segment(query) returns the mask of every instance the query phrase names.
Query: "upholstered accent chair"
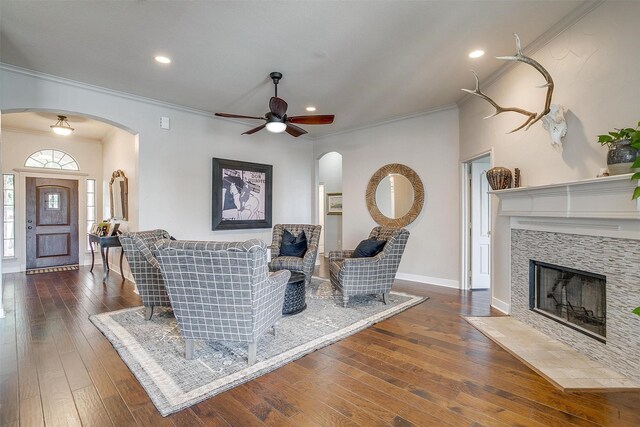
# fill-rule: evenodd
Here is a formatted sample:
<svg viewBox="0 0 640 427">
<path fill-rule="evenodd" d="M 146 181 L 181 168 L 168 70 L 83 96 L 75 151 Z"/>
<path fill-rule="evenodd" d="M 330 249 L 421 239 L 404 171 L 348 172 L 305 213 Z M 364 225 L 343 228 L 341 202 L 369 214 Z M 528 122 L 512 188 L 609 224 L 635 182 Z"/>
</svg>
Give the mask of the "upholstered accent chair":
<svg viewBox="0 0 640 427">
<path fill-rule="evenodd" d="M 403 253 L 410 233 L 405 228 L 390 228 L 377 226 L 371 232 L 368 238 L 374 238 L 378 240 L 386 240 L 386 244 L 381 252 L 372 257 L 360 258 L 352 258 L 354 250 L 330 251 L 329 258 L 330 282 L 343 293 L 343 306 L 346 307 L 351 296 L 359 295 L 382 294 L 383 300 L 386 304 Z"/>
<path fill-rule="evenodd" d="M 271 261 L 268 268 L 272 271 L 284 269 L 301 272 L 305 274 L 305 286 L 309 284 L 313 273 L 318 252 L 321 229 L 321 225 L 305 224 L 276 224 L 273 228 L 272 244 L 269 247 L 271 251 Z M 289 256 L 280 256 L 280 250 L 283 234 L 286 229 L 296 237 L 304 230 L 308 245 L 307 250 L 302 258 Z"/>
<path fill-rule="evenodd" d="M 186 359 L 192 359 L 194 355 L 194 341 L 228 341 L 248 343 L 248 362 L 251 366 L 256 360 L 258 339 L 268 330 L 275 332 L 276 323 L 281 318 L 286 284 L 290 276 L 288 271 L 269 272 L 267 266 L 266 245 L 262 240 L 253 239 L 243 242 L 208 242 L 163 240 L 157 243 L 155 251 L 182 337 L 185 341 Z"/>
<path fill-rule="evenodd" d="M 170 306 L 170 300 L 167 294 L 163 278 L 159 269 L 159 264 L 152 252 L 157 241 L 170 238 L 169 234 L 166 230 L 157 229 L 153 230 L 125 233 L 120 235 L 119 239 L 124 252 L 143 304 L 146 309 L 145 319 L 150 320 L 155 306 Z"/>
</svg>

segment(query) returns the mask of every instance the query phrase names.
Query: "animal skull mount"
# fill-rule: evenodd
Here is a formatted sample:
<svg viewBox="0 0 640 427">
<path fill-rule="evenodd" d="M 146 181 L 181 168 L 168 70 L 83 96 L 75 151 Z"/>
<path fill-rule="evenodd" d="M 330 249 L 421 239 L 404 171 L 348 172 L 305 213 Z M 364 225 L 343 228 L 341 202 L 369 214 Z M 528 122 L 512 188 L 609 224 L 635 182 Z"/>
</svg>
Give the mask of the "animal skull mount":
<svg viewBox="0 0 640 427">
<path fill-rule="evenodd" d="M 541 119 L 550 112 L 551 101 L 554 88 L 554 83 L 552 78 L 548 71 L 540 64 L 533 59 L 522 54 L 520 39 L 518 35 L 514 33 L 516 41 L 516 54 L 512 56 L 506 56 L 496 57 L 496 59 L 521 62 L 531 66 L 544 76 L 546 83 L 539 88 L 547 88 L 546 98 L 543 111 L 538 113 L 529 111 L 516 107 L 502 107 L 480 90 L 479 79 L 475 71 L 471 70 L 475 77 L 476 82 L 476 86 L 474 90 L 462 89 L 464 91 L 487 101 L 496 109 L 495 113 L 489 116 L 485 117 L 485 119 L 492 117 L 505 112 L 515 112 L 523 115 L 527 117 L 526 121 L 523 124 L 509 132 L 510 134 L 523 128 L 527 130 L 535 123 Z"/>
<path fill-rule="evenodd" d="M 566 107 L 556 104 L 552 104 L 550 107 L 550 112 L 542 118 L 543 127 L 549 132 L 551 139 L 552 146 L 561 152 L 563 147 L 561 139 L 567 134 L 567 124 L 565 119 Z"/>
</svg>

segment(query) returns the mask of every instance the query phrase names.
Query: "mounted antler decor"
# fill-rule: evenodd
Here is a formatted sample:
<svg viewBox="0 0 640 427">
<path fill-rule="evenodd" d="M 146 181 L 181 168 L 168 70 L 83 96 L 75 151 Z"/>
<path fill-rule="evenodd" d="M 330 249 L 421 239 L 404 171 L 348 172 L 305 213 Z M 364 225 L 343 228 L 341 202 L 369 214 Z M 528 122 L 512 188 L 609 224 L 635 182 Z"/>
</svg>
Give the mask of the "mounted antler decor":
<svg viewBox="0 0 640 427">
<path fill-rule="evenodd" d="M 487 101 L 496 109 L 495 113 L 484 118 L 493 117 L 504 112 L 515 112 L 528 117 L 524 123 L 510 132 L 512 133 L 523 128 L 527 130 L 535 123 L 541 119 L 550 112 L 551 101 L 554 88 L 554 83 L 552 78 L 548 71 L 540 64 L 533 59 L 522 54 L 520 39 L 518 35 L 514 33 L 516 41 L 516 47 L 517 53 L 513 56 L 508 56 L 496 57 L 496 59 L 521 62 L 530 65 L 542 74 L 546 80 L 546 84 L 538 87 L 542 88 L 547 87 L 546 98 L 543 111 L 539 113 L 532 112 L 516 107 L 502 107 L 481 91 L 478 77 L 475 71 L 471 70 L 475 77 L 476 82 L 476 86 L 474 90 L 462 89 L 463 91 L 479 97 Z"/>
<path fill-rule="evenodd" d="M 552 146 L 562 151 L 562 139 L 566 134 L 568 129 L 565 117 L 565 115 L 567 108 L 561 105 L 553 104 L 550 107 L 550 112 L 542 118 L 543 126 L 550 134 Z"/>
</svg>

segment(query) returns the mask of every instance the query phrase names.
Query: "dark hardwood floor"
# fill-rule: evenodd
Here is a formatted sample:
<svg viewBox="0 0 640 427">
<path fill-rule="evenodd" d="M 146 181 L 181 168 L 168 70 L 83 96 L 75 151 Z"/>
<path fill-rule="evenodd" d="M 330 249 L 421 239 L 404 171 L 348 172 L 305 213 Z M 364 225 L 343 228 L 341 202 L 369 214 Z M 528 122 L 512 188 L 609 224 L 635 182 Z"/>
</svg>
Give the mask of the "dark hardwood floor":
<svg viewBox="0 0 640 427">
<path fill-rule="evenodd" d="M 625 426 L 640 425 L 640 393 L 562 393 L 466 323 L 461 315 L 490 315 L 487 291 L 468 292 L 398 281 L 394 289 L 429 296 L 430 300 L 355 335 L 311 354 L 271 373 L 166 418 L 161 417 L 143 389 L 104 336 L 87 319 L 91 314 L 140 305 L 131 283 L 120 284 L 120 276 L 112 272 L 107 286 L 101 285 L 101 269 L 91 274 L 86 267 L 78 271 L 34 275 L 8 274 L 4 276 L 6 318 L 0 320 L 0 426 L 147 425 L 157 426 L 176 425 L 250 426 L 255 425 L 293 426 L 361 425 L 365 426 L 516 425 L 608 425 Z M 327 275 L 323 266 L 318 273 Z"/>
</svg>

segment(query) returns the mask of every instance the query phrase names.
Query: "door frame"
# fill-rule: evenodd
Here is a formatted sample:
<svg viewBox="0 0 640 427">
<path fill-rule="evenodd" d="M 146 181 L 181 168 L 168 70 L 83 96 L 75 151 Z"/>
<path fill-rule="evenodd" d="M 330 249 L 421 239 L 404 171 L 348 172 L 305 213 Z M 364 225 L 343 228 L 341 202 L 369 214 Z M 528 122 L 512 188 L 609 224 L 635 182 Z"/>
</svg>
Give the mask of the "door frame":
<svg viewBox="0 0 640 427">
<path fill-rule="evenodd" d="M 324 203 L 326 195 L 325 186 L 324 182 L 320 182 L 317 186 L 317 190 L 316 194 L 317 200 L 317 216 L 318 220 L 317 223 L 322 227 L 321 230 L 319 242 L 318 254 L 326 257 L 324 237 L 325 229 L 325 203 Z M 316 265 L 319 265 L 320 261 L 318 256 L 317 258 Z"/>
<path fill-rule="evenodd" d="M 101 178 L 91 176 L 87 173 L 72 171 L 64 171 L 46 172 L 25 168 L 15 168 L 14 170 L 16 177 L 16 203 L 15 212 L 20 214 L 16 217 L 15 228 L 15 234 L 16 242 L 20 242 L 21 248 L 15 252 L 20 266 L 20 271 L 26 271 L 26 196 L 26 177 L 38 178 L 61 179 L 74 180 L 78 181 L 78 258 L 79 265 L 83 265 L 88 259 L 86 256 L 86 221 L 86 179 L 96 179 L 96 185 Z"/>
<path fill-rule="evenodd" d="M 471 264 L 471 240 L 470 236 L 471 230 L 471 194 L 470 187 L 471 183 L 470 176 L 470 166 L 472 162 L 481 158 L 488 157 L 489 161 L 490 167 L 494 167 L 494 162 L 493 147 L 491 149 L 478 153 L 460 162 L 460 204 L 461 208 L 460 213 L 461 247 L 460 270 L 461 284 L 460 289 L 465 290 L 471 290 L 470 274 Z M 493 236 L 490 234 L 490 268 L 493 261 Z M 493 275 L 490 275 L 489 291 L 493 288 Z M 490 224 L 493 219 L 491 214 L 492 208 L 490 208 Z"/>
</svg>

